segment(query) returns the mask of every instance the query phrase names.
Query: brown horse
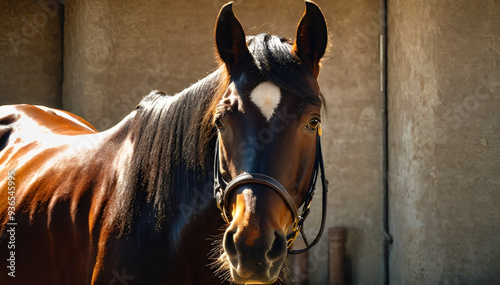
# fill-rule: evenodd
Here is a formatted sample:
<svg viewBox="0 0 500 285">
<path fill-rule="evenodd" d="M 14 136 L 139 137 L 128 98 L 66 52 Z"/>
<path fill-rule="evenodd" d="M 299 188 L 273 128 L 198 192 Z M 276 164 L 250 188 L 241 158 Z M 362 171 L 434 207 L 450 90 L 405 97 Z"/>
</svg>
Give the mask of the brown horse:
<svg viewBox="0 0 500 285">
<path fill-rule="evenodd" d="M 221 66 L 215 72 L 173 97 L 154 91 L 142 100 L 136 109 L 113 128 L 100 133 L 81 118 L 63 111 L 28 105 L 0 107 L 0 234 L 0 284 L 220 284 L 225 282 L 270 284 L 279 279 L 287 252 L 307 214 L 321 159 L 319 140 L 322 99 L 317 81 L 319 63 L 327 44 L 327 30 L 323 14 L 313 2 L 306 2 L 306 11 L 298 26 L 296 40 L 293 44 L 280 37 L 263 34 L 247 38 L 229 3 L 222 8 L 216 22 L 215 39 Z M 296 207 L 304 204 L 301 213 Z"/>
</svg>

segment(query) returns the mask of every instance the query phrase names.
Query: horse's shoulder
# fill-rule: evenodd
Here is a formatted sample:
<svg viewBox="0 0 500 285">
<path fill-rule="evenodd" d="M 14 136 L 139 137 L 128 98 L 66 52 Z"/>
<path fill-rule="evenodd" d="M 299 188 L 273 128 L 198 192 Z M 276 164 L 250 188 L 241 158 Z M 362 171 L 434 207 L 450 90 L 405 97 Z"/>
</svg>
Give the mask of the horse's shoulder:
<svg viewBox="0 0 500 285">
<path fill-rule="evenodd" d="M 24 198 L 16 198 L 16 205 L 20 212 L 34 213 L 40 210 L 38 209 L 50 200 L 54 205 L 65 204 L 70 192 L 84 191 L 85 189 L 72 184 L 70 179 L 75 179 L 81 169 L 80 161 L 85 160 L 85 156 L 88 152 L 77 153 L 78 147 L 70 144 L 80 139 L 80 135 L 93 134 L 98 132 L 89 123 L 77 116 L 64 111 L 41 106 L 25 105 L 12 105 L 8 106 L 0 106 L 0 173 L 6 173 L 10 171 L 15 171 L 15 180 L 23 182 L 16 186 L 16 195 Z M 85 179 L 92 179 L 84 175 L 77 180 L 81 183 Z M 6 189 L 4 185 L 5 181 L 0 181 L 0 189 Z M 84 141 L 85 146 L 93 141 Z M 0 218 L 3 211 L 0 206 Z M 7 194 L 0 192 L 0 197 Z"/>
</svg>

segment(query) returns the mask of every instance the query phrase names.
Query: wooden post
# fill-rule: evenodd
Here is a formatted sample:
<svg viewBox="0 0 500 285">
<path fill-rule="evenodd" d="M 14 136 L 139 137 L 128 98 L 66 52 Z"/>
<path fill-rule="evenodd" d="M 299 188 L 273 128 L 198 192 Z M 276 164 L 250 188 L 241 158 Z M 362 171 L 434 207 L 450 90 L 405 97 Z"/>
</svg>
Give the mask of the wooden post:
<svg viewBox="0 0 500 285">
<path fill-rule="evenodd" d="M 344 245 L 345 237 L 345 228 L 330 228 L 329 231 L 329 285 L 345 285 L 344 274 L 344 267 L 345 249 Z"/>
</svg>

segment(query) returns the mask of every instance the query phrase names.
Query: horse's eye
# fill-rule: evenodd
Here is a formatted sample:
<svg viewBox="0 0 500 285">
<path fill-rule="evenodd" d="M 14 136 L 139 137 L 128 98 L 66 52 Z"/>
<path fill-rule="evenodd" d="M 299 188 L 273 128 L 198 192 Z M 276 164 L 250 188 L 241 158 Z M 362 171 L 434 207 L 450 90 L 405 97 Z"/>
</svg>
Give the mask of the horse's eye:
<svg viewBox="0 0 500 285">
<path fill-rule="evenodd" d="M 219 117 L 217 117 L 214 122 L 215 125 L 218 130 L 219 128 L 219 130 L 223 128 L 223 124 L 221 118 Z"/>
<path fill-rule="evenodd" d="M 315 118 L 311 119 L 306 127 L 307 129 L 312 130 L 316 130 L 318 127 L 320 123 L 320 120 L 318 118 Z"/>
</svg>

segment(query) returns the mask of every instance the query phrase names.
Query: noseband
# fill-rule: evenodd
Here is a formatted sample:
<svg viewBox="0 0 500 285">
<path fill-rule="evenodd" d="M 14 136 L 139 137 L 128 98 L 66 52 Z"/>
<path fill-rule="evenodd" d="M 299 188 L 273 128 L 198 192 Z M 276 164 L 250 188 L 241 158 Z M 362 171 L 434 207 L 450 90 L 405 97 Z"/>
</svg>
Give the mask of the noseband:
<svg viewBox="0 0 500 285">
<path fill-rule="evenodd" d="M 255 173 L 243 173 L 237 176 L 228 183 L 222 177 L 220 173 L 219 156 L 219 142 L 217 138 L 215 150 L 214 173 L 214 196 L 218 207 L 224 220 L 230 224 L 230 216 L 227 205 L 231 192 L 240 186 L 250 184 L 259 184 L 264 185 L 272 189 L 281 196 L 291 213 L 293 221 L 292 226 L 292 232 L 287 235 L 287 246 L 289 254 L 295 254 L 305 252 L 319 242 L 324 229 L 326 217 L 327 203 L 328 181 L 325 177 L 324 166 L 320 138 L 318 133 L 316 151 L 315 164 L 309 188 L 304 201 L 297 207 L 293 199 L 286 189 L 278 181 L 271 177 L 263 174 Z M 312 243 L 309 243 L 304 232 L 303 225 L 305 220 L 310 212 L 310 208 L 315 189 L 318 173 L 321 173 L 323 195 L 322 204 L 322 216 L 321 225 L 318 233 Z M 291 246 L 297 237 L 301 233 L 307 247 L 297 250 L 292 250 Z M 302 206 L 300 216 L 298 208 Z"/>
</svg>

